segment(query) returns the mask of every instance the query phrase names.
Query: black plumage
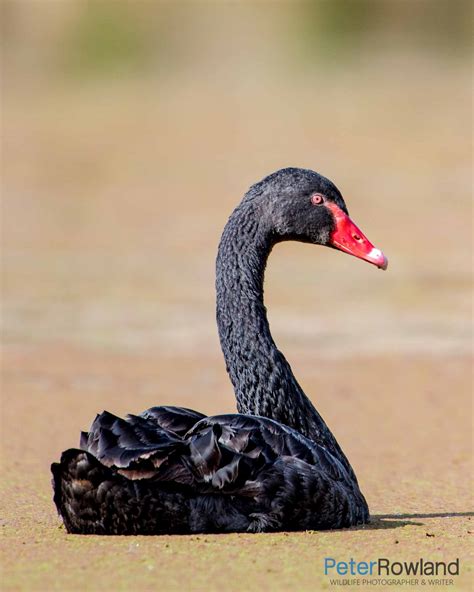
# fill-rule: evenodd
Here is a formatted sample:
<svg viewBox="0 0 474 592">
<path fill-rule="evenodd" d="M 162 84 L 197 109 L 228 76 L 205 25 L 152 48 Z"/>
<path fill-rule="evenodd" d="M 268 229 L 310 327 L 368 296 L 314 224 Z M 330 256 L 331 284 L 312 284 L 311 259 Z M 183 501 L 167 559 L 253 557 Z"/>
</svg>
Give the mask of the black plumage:
<svg viewBox="0 0 474 592">
<path fill-rule="evenodd" d="M 70 449 L 63 453 L 60 462 L 52 465 L 54 500 L 68 532 L 88 534 L 140 534 L 286 530 L 339 528 L 368 522 L 369 511 L 352 468 L 333 435 L 297 382 L 288 363 L 271 337 L 263 299 L 263 280 L 267 258 L 273 246 L 279 241 L 294 240 L 331 246 L 330 237 L 336 223 L 328 207 L 314 207 L 310 197 L 316 192 L 348 214 L 341 194 L 329 180 L 311 171 L 300 169 L 283 169 L 250 188 L 226 224 L 219 247 L 216 272 L 217 320 L 222 349 L 236 396 L 239 414 L 208 417 L 188 409 L 162 406 L 121 419 L 105 411 L 96 417 L 89 431 L 81 434 L 80 449 Z"/>
</svg>

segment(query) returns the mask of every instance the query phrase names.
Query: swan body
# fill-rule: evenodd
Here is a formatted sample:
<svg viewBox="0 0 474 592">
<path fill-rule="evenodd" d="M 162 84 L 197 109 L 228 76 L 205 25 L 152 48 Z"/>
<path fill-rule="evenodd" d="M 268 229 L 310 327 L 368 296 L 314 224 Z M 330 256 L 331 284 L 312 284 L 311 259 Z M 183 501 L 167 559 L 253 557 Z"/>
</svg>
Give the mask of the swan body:
<svg viewBox="0 0 474 592">
<path fill-rule="evenodd" d="M 274 244 L 288 239 L 338 248 L 385 269 L 387 262 L 349 218 L 341 194 L 329 180 L 310 170 L 289 168 L 277 172 L 252 187 L 228 220 L 219 247 L 216 272 L 217 320 L 221 344 L 240 413 L 207 417 L 193 410 L 167 406 L 158 407 L 121 419 L 105 411 L 97 416 L 88 432 L 82 432 L 80 448 L 64 451 L 59 462 L 52 465 L 54 500 L 68 532 L 84 534 L 142 534 L 289 530 L 343 528 L 369 521 L 369 510 L 352 467 L 325 422 L 300 387 L 284 357 L 272 339 L 263 302 L 263 280 L 267 258 Z"/>
</svg>

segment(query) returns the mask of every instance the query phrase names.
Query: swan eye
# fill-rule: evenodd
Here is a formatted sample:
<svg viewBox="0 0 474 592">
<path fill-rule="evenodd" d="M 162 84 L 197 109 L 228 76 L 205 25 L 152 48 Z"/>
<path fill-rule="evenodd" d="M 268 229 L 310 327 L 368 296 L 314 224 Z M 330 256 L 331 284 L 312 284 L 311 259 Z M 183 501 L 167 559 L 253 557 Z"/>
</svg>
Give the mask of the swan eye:
<svg viewBox="0 0 474 592">
<path fill-rule="evenodd" d="M 323 203 L 324 201 L 324 196 L 318 193 L 314 194 L 313 194 L 311 198 L 311 201 L 313 205 L 319 205 Z"/>
</svg>

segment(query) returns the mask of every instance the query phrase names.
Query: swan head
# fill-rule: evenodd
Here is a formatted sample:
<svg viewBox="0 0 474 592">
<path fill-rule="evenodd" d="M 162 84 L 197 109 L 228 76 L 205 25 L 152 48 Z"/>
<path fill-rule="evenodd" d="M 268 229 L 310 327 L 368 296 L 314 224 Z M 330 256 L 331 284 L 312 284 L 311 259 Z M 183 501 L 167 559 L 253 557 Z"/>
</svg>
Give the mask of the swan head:
<svg viewBox="0 0 474 592">
<path fill-rule="evenodd" d="M 351 219 L 341 193 L 330 180 L 311 170 L 294 168 L 286 168 L 273 173 L 251 188 L 245 198 L 259 205 L 261 214 L 273 234 L 275 242 L 293 240 L 331 247 L 366 261 L 382 269 L 387 269 L 388 261 L 382 251 L 375 247 Z"/>
</svg>

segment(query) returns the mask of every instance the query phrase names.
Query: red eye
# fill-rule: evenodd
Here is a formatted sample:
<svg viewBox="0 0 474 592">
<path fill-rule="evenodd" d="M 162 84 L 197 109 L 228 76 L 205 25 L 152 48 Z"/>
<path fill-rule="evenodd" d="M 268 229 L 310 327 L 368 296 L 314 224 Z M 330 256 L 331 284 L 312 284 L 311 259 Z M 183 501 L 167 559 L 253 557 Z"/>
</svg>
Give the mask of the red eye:
<svg viewBox="0 0 474 592">
<path fill-rule="evenodd" d="M 311 198 L 311 201 L 313 205 L 318 205 L 322 203 L 323 203 L 324 199 L 323 195 L 316 193 L 317 194 L 313 194 Z"/>
</svg>

